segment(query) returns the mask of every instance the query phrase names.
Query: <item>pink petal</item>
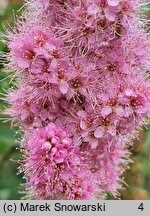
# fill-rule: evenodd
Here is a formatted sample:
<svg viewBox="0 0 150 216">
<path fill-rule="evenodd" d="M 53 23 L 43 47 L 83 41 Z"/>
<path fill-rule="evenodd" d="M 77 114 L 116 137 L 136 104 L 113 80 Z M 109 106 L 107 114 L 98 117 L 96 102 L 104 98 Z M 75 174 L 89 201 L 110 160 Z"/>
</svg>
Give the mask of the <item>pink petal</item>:
<svg viewBox="0 0 150 216">
<path fill-rule="evenodd" d="M 128 117 L 133 114 L 133 111 L 131 107 L 125 107 L 125 117 Z"/>
<path fill-rule="evenodd" d="M 113 136 L 116 136 L 116 127 L 114 126 L 112 126 L 108 128 L 108 133 Z"/>
<path fill-rule="evenodd" d="M 45 142 L 42 146 L 42 148 L 46 149 L 50 149 L 52 145 L 51 146 L 50 142 Z"/>
<path fill-rule="evenodd" d="M 72 143 L 72 139 L 67 138 L 63 138 L 65 139 L 62 139 L 62 143 L 66 145 L 71 145 Z"/>
<path fill-rule="evenodd" d="M 147 113 L 149 109 L 146 108 L 146 107 L 141 107 L 141 108 L 139 108 L 136 110 L 136 113 L 138 113 L 138 114 L 145 114 L 146 115 L 147 114 L 148 115 Z M 146 114 L 145 113 L 146 113 Z"/>
<path fill-rule="evenodd" d="M 57 61 L 53 59 L 51 62 L 50 66 L 50 70 L 51 68 L 56 69 L 58 66 L 58 62 Z"/>
<path fill-rule="evenodd" d="M 109 115 L 112 111 L 112 109 L 110 107 L 106 107 L 102 109 L 101 114 L 104 118 L 106 116 Z"/>
<path fill-rule="evenodd" d="M 107 19 L 111 22 L 114 22 L 116 18 L 116 13 L 111 11 L 109 8 L 106 8 L 105 11 L 105 15 Z"/>
<path fill-rule="evenodd" d="M 69 87 L 67 82 L 63 82 L 60 86 L 60 90 L 62 94 L 66 94 L 68 91 L 68 89 Z"/>
<path fill-rule="evenodd" d="M 129 88 L 125 90 L 126 97 L 127 96 L 133 96 L 134 94 L 134 92 Z"/>
<path fill-rule="evenodd" d="M 53 51 L 56 50 L 56 46 L 52 44 L 48 44 L 48 47 L 49 51 Z"/>
<path fill-rule="evenodd" d="M 42 120 L 44 121 L 45 120 L 49 117 L 49 114 L 47 110 L 42 110 L 44 111 L 41 111 L 40 115 Z"/>
<path fill-rule="evenodd" d="M 85 130 L 87 127 L 87 123 L 83 120 L 81 120 L 80 124 L 80 128 L 83 130 Z"/>
<path fill-rule="evenodd" d="M 67 93 L 66 98 L 69 100 L 73 97 L 74 93 L 74 91 L 73 90 L 69 90 Z"/>
<path fill-rule="evenodd" d="M 94 131 L 94 134 L 95 138 L 99 138 L 103 137 L 105 131 L 104 128 L 100 127 L 96 127 L 98 128 Z"/>
<path fill-rule="evenodd" d="M 99 141 L 95 139 L 91 140 L 90 144 L 92 149 L 96 149 L 98 145 Z"/>
<path fill-rule="evenodd" d="M 85 118 L 87 115 L 88 114 L 84 111 L 81 110 L 77 112 L 77 115 L 82 118 Z"/>
<path fill-rule="evenodd" d="M 89 15 L 96 15 L 100 10 L 100 8 L 95 4 L 93 4 L 89 6 L 87 11 Z"/>
<path fill-rule="evenodd" d="M 115 7 L 113 6 L 118 6 L 119 4 L 119 0 L 107 0 L 108 4 L 109 5 Z"/>
<path fill-rule="evenodd" d="M 121 107 L 123 106 L 120 106 L 116 108 L 116 114 L 121 117 L 125 116 L 125 110 Z"/>
<path fill-rule="evenodd" d="M 37 105 L 33 104 L 31 104 L 30 108 L 31 112 L 35 113 L 39 112 L 38 111 Z"/>
</svg>

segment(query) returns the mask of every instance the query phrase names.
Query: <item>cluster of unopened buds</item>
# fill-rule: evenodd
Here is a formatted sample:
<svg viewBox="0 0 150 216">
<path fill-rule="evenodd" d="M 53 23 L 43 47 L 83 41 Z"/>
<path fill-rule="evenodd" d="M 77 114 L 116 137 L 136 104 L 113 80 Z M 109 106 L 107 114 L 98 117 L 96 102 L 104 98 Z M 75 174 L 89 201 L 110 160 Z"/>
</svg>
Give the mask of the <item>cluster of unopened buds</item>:
<svg viewBox="0 0 150 216">
<path fill-rule="evenodd" d="M 106 194 L 110 192 L 115 198 L 119 195 L 118 191 L 124 185 L 123 174 L 128 165 L 130 153 L 128 149 L 132 142 L 138 135 L 139 128 L 147 123 L 146 117 L 150 115 L 150 83 L 148 76 L 150 43 L 149 36 L 145 31 L 143 23 L 138 16 L 139 9 L 142 4 L 137 0 L 34 0 L 26 2 L 26 8 L 22 16 L 16 24 L 15 30 L 8 33 L 8 46 L 10 51 L 7 57 L 9 63 L 6 66 L 7 70 L 14 71 L 14 87 L 10 89 L 7 98 L 9 106 L 5 113 L 11 116 L 13 121 L 18 123 L 23 137 L 20 145 L 24 155 L 19 172 L 24 172 L 26 180 L 25 186 L 28 196 L 37 199 L 104 199 Z"/>
</svg>

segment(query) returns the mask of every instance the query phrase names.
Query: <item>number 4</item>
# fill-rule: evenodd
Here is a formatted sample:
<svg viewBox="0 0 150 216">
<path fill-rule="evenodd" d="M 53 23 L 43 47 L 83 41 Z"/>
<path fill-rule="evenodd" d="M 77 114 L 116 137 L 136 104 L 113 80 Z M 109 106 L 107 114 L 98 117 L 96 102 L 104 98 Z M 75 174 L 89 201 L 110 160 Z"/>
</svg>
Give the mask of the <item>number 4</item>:
<svg viewBox="0 0 150 216">
<path fill-rule="evenodd" d="M 143 203 L 141 203 L 138 208 L 139 210 L 143 211 L 144 209 Z"/>
</svg>

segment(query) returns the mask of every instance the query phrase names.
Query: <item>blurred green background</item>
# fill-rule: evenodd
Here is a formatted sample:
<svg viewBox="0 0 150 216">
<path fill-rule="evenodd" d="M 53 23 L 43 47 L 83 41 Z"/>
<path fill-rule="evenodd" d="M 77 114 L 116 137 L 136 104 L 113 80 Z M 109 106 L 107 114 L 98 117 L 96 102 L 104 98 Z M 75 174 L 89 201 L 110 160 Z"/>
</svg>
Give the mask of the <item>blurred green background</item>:
<svg viewBox="0 0 150 216">
<path fill-rule="evenodd" d="M 130 168 L 125 174 L 125 180 L 128 184 L 128 187 L 121 191 L 121 199 L 142 199 L 150 199 L 150 127 L 146 128 L 140 134 L 140 139 L 135 141 L 132 151 L 133 153 L 132 159 L 133 163 Z M 15 141 L 16 136 L 14 130 L 10 129 L 11 127 L 10 123 L 8 122 L 3 123 L 3 119 L 4 115 L 0 114 L 0 199 L 20 199 L 23 195 L 19 193 L 20 189 L 20 185 L 23 181 L 22 175 L 16 175 L 17 171 L 17 164 L 15 161 L 20 157 L 20 153 L 16 150 L 17 144 Z M 21 0 L 0 0 L 0 32 L 4 32 L 4 29 L 7 28 L 8 24 L 11 25 L 13 24 L 14 14 L 19 15 L 19 10 L 22 5 L 23 1 Z M 7 74 L 3 72 L 3 66 L 0 62 L 0 92 L 3 94 L 10 84 L 9 83 L 9 78 L 4 80 Z M 0 41 L 0 52 L 7 52 L 6 46 Z M 5 105 L 3 101 L 0 98 L 0 113 L 4 109 Z M 107 199 L 112 199 L 109 195 Z"/>
</svg>

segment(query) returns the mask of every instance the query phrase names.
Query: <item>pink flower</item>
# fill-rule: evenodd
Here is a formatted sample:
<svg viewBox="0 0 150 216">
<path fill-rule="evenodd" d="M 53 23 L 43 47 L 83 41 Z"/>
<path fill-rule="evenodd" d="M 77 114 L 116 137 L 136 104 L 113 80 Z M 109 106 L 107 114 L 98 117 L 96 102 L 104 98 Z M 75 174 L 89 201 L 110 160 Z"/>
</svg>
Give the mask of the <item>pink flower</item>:
<svg viewBox="0 0 150 216">
<path fill-rule="evenodd" d="M 16 37 L 12 38 L 12 40 L 9 45 L 11 52 L 10 54 L 15 56 L 15 59 L 19 67 L 19 68 L 24 69 L 29 68 L 29 67 L 34 61 L 35 57 L 39 55 L 44 55 L 47 59 L 49 56 L 53 56 L 57 58 L 55 53 L 61 42 L 53 37 L 51 32 L 48 34 L 41 30 L 39 29 L 35 28 L 31 30 L 29 28 L 29 32 L 27 32 L 23 34 L 21 34 Z M 56 54 L 59 55 L 59 54 L 60 53 Z"/>
</svg>

